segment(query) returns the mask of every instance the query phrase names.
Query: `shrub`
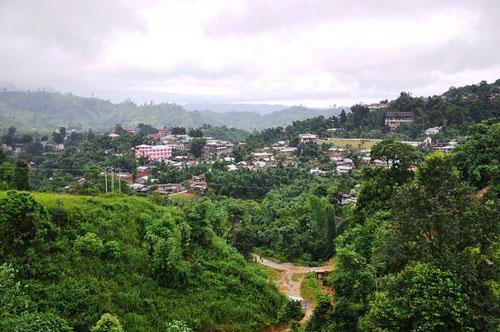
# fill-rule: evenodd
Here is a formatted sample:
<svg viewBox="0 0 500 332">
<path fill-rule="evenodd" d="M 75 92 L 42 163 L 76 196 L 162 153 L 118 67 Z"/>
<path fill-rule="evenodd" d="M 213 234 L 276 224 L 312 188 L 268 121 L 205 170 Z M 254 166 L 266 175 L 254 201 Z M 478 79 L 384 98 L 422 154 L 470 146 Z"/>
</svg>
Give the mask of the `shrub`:
<svg viewBox="0 0 500 332">
<path fill-rule="evenodd" d="M 93 327 L 89 330 L 92 332 L 124 332 L 123 328 L 122 327 L 118 318 L 108 313 L 104 313 L 94 327 Z"/>
<path fill-rule="evenodd" d="M 82 236 L 78 236 L 75 240 L 74 245 L 75 249 L 79 251 L 84 255 L 91 256 L 97 256 L 101 254 L 104 250 L 104 246 L 101 239 L 94 233 L 87 233 Z"/>
</svg>

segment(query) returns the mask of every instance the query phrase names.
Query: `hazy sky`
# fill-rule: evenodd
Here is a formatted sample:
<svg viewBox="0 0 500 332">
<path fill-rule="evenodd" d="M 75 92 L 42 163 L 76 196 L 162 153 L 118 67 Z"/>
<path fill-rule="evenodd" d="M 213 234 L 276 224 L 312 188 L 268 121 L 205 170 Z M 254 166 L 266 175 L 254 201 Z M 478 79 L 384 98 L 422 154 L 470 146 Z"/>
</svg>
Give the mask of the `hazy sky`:
<svg viewBox="0 0 500 332">
<path fill-rule="evenodd" d="M 359 0 L 206 0 L 202 1 L 50 0 L 0 0 L 0 82 L 13 84 L 23 88 L 51 87 L 57 90 L 87 96 L 92 95 L 119 101 L 129 98 L 141 102 L 147 100 L 175 102 L 266 102 L 322 106 L 394 98 L 401 90 L 409 91 L 416 95 L 431 95 L 445 91 L 448 87 L 500 79 L 500 0 L 453 1 Z"/>
</svg>

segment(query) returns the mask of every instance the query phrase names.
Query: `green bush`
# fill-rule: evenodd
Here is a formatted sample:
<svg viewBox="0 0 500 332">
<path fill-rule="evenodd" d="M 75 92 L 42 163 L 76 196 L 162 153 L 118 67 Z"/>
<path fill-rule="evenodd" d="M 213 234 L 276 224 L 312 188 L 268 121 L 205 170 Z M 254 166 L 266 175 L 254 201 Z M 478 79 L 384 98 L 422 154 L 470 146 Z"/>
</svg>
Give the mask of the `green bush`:
<svg viewBox="0 0 500 332">
<path fill-rule="evenodd" d="M 90 256 L 98 256 L 104 251 L 104 246 L 101 239 L 94 233 L 86 233 L 85 235 L 79 236 L 75 239 L 74 244 L 75 249 L 85 255 Z"/>
</svg>

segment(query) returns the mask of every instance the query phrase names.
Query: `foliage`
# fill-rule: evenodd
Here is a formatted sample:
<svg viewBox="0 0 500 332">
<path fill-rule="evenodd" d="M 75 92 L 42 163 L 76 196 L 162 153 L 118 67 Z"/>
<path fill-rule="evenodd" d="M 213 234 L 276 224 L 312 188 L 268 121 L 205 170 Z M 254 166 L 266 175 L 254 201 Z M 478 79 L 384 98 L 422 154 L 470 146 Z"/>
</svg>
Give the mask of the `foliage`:
<svg viewBox="0 0 500 332">
<path fill-rule="evenodd" d="M 70 332 L 74 330 L 69 326 L 67 322 L 58 316 L 52 313 L 25 313 L 17 318 L 13 319 L 11 323 L 13 328 L 12 331 L 15 332 L 40 332 L 44 331 L 57 332 Z"/>
<path fill-rule="evenodd" d="M 192 330 L 185 322 L 179 321 L 175 321 L 168 323 L 166 328 L 166 332 L 192 332 Z"/>
<path fill-rule="evenodd" d="M 0 199 L 0 256 L 5 258 L 8 253 L 20 254 L 36 241 L 43 241 L 50 227 L 49 217 L 45 208 L 35 200 L 27 193 L 19 193 L 11 191 L 4 197 Z"/>
<path fill-rule="evenodd" d="M 123 332 L 124 330 L 122 327 L 118 318 L 108 313 L 104 313 L 101 317 L 97 323 L 89 330 L 92 332 Z"/>
<path fill-rule="evenodd" d="M 492 119 L 472 126 L 469 131 L 469 135 L 462 141 L 458 145 L 453 154 L 454 161 L 461 173 L 463 178 L 477 187 L 482 188 L 488 185 L 497 185 L 500 181 L 500 123 Z"/>
<path fill-rule="evenodd" d="M 286 301 L 258 269 L 225 243 L 217 234 L 225 234 L 227 214 L 216 205 L 206 200 L 189 206 L 162 207 L 142 198 L 111 195 L 101 197 L 32 193 L 0 193 L 0 205 L 2 225 L 14 225 L 13 220 L 23 221 L 18 225 L 28 225 L 38 231 L 18 234 L 24 241 L 16 241 L 17 247 L 7 246 L 2 239 L 3 257 L 19 270 L 18 280 L 29 289 L 32 296 L 29 302 L 29 312 L 51 312 L 65 319 L 74 330 L 88 330 L 97 323 L 103 312 L 111 312 L 119 317 L 124 330 L 165 331 L 173 320 L 183 321 L 194 330 L 215 330 L 222 328 L 237 331 L 259 330 L 276 322 L 278 318 L 277 313 Z M 11 282 L 7 287 L 13 290 L 14 303 L 21 308 L 5 310 L 9 318 L 25 311 L 20 290 Z M 16 228 L 9 228 L 14 235 Z"/>
<path fill-rule="evenodd" d="M 78 236 L 75 240 L 74 245 L 75 249 L 81 252 L 82 254 L 90 256 L 98 256 L 104 251 L 104 246 L 101 239 L 94 233 L 87 233 L 82 236 Z"/>
<path fill-rule="evenodd" d="M 287 301 L 280 311 L 278 315 L 280 321 L 285 321 L 288 319 L 292 319 L 298 321 L 299 321 L 303 318 L 305 314 L 302 310 L 301 304 L 299 301 L 292 300 L 288 301 Z"/>
<path fill-rule="evenodd" d="M 192 154 L 197 158 L 201 157 L 202 153 L 203 153 L 203 149 L 206 143 L 206 140 L 202 138 L 195 138 L 191 141 L 189 153 L 190 152 Z"/>
<path fill-rule="evenodd" d="M 428 264 L 418 264 L 414 266 L 408 266 L 400 274 L 388 276 L 386 291 L 377 292 L 370 304 L 367 315 L 360 321 L 360 331 L 378 331 L 382 330 L 399 331 L 451 331 L 458 330 L 462 331 L 473 330 L 471 326 L 466 325 L 470 320 L 467 304 L 468 300 L 456 280 L 456 276 L 447 271 L 443 271 L 436 267 Z"/>
<path fill-rule="evenodd" d="M 358 197 L 358 205 L 352 215 L 346 214 L 345 230 L 336 239 L 337 252 L 335 272 L 326 280 L 335 291 L 334 304 L 321 300 L 306 330 L 313 331 L 343 330 L 348 331 L 415 331 L 478 330 L 493 331 L 498 328 L 498 317 L 500 310 L 495 279 L 498 279 L 498 234 L 499 202 L 497 193 L 493 190 L 483 189 L 475 195 L 471 186 L 463 182 L 455 166 L 456 156 L 437 152 L 428 156 L 418 166 L 414 176 L 405 177 L 403 181 L 396 181 L 398 173 L 394 174 L 395 169 L 376 170 L 365 169 L 361 178 L 362 182 Z M 462 166 L 469 167 L 466 161 Z"/>
</svg>

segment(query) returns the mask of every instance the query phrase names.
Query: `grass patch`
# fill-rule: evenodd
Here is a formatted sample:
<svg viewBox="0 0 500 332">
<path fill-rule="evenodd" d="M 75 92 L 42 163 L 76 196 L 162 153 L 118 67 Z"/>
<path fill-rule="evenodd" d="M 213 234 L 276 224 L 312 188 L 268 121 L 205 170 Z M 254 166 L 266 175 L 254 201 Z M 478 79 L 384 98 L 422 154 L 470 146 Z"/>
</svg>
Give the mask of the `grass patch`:
<svg viewBox="0 0 500 332">
<path fill-rule="evenodd" d="M 269 267 L 258 264 L 259 268 L 263 271 L 269 280 L 273 281 L 273 282 L 277 280 L 279 275 L 279 271 Z"/>
<path fill-rule="evenodd" d="M 331 144 L 336 147 L 342 148 L 346 148 L 349 145 L 352 150 L 370 149 L 376 144 L 380 142 L 382 140 L 376 139 L 344 139 L 339 138 L 335 139 L 331 139 L 327 140 L 322 144 Z"/>
<path fill-rule="evenodd" d="M 316 305 L 318 297 L 323 294 L 321 288 L 320 281 L 316 277 L 314 273 L 308 273 L 303 280 L 300 291 L 301 291 L 301 295 L 305 300 L 310 302 L 312 305 Z"/>
</svg>

